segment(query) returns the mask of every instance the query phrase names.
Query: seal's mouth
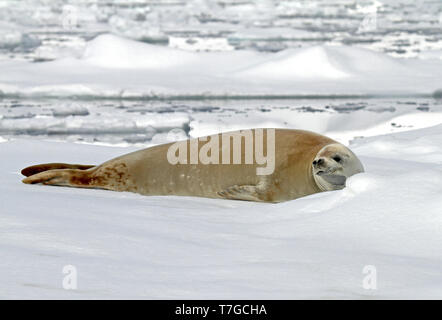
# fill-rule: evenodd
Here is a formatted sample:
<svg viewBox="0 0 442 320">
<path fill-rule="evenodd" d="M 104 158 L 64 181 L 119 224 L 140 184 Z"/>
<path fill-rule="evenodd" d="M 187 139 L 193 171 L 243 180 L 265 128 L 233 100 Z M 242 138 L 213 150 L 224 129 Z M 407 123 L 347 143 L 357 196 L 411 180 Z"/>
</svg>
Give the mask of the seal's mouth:
<svg viewBox="0 0 442 320">
<path fill-rule="evenodd" d="M 343 175 L 336 174 L 339 168 L 328 168 L 330 169 L 323 170 L 319 170 L 315 172 L 316 175 L 321 177 L 324 180 L 329 183 L 333 185 L 338 189 L 345 187 L 346 177 Z"/>
<path fill-rule="evenodd" d="M 342 175 L 327 174 L 323 174 L 321 177 L 326 181 L 331 184 L 337 187 L 344 187 L 346 182 L 346 177 Z"/>
<path fill-rule="evenodd" d="M 316 175 L 321 176 L 326 175 L 330 175 L 334 174 L 337 170 L 337 168 L 330 168 L 326 170 L 320 170 L 316 171 Z"/>
</svg>

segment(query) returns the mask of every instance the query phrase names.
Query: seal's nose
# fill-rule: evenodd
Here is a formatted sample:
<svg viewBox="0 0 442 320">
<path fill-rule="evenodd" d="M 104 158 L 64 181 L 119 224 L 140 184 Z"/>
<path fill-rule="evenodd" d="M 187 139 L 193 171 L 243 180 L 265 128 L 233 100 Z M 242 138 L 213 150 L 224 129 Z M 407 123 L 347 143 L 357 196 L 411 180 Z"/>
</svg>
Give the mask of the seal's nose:
<svg viewBox="0 0 442 320">
<path fill-rule="evenodd" d="M 319 160 L 315 160 L 311 163 L 314 165 L 320 165 L 325 162 L 324 161 L 322 158 L 317 159 Z"/>
</svg>

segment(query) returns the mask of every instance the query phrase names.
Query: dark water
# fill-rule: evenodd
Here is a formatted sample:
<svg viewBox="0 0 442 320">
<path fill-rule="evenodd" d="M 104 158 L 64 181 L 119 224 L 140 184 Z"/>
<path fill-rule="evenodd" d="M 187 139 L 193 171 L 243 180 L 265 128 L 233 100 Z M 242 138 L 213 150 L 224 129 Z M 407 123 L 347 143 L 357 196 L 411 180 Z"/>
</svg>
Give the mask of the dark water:
<svg viewBox="0 0 442 320">
<path fill-rule="evenodd" d="M 388 123 L 381 133 L 388 133 L 397 130 L 414 128 L 414 122 L 408 118 L 404 124 L 399 116 L 408 115 L 430 115 L 428 125 L 436 124 L 442 113 L 442 101 L 433 99 L 413 99 L 339 99 L 251 100 L 157 101 L 140 101 L 96 100 L 90 101 L 60 100 L 28 100 L 6 99 L 0 100 L 0 136 L 7 138 L 31 138 L 94 143 L 115 144 L 147 144 L 167 141 L 167 134 L 172 130 L 179 130 L 183 137 L 194 136 L 239 128 L 271 126 L 275 127 L 300 128 L 323 132 L 355 131 L 382 123 Z M 421 121 L 415 125 L 423 126 Z"/>
</svg>

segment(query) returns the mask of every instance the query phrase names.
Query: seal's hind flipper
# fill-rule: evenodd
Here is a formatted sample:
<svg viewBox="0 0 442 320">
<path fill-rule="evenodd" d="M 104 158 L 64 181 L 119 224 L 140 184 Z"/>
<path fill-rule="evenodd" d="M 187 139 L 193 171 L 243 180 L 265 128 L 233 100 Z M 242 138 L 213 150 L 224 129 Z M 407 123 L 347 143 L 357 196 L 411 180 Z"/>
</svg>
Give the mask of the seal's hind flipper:
<svg viewBox="0 0 442 320">
<path fill-rule="evenodd" d="M 75 164 L 55 163 L 50 163 L 46 164 L 41 164 L 30 166 L 26 168 L 24 168 L 21 172 L 24 176 L 28 177 L 42 172 L 51 170 L 60 169 L 71 169 L 86 170 L 94 167 L 94 165 L 81 165 Z"/>
<path fill-rule="evenodd" d="M 38 173 L 30 176 L 22 180 L 23 183 L 28 184 L 37 184 L 39 183 L 47 185 L 70 186 L 70 179 L 74 170 L 66 169 L 57 169 L 53 170 L 49 170 Z"/>
<path fill-rule="evenodd" d="M 266 201 L 262 198 L 262 194 L 258 191 L 260 191 L 257 186 L 249 185 L 234 185 L 218 193 L 219 196 L 226 199 L 236 200 L 255 201 Z"/>
<path fill-rule="evenodd" d="M 55 169 L 41 172 L 28 177 L 22 180 L 23 183 L 28 184 L 38 184 L 40 183 L 45 185 L 64 186 L 86 188 L 96 188 L 100 186 L 94 185 L 95 180 L 91 177 L 90 172 L 82 170 L 74 169 Z"/>
</svg>

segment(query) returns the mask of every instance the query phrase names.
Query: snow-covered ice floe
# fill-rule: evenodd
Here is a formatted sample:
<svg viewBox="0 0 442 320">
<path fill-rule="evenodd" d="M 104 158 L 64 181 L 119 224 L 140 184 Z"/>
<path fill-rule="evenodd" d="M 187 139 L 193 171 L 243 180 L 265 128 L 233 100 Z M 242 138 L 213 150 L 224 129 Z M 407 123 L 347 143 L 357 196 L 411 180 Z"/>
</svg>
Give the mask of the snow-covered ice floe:
<svg viewBox="0 0 442 320">
<path fill-rule="evenodd" d="M 442 125 L 422 129 L 360 139 L 349 145 L 365 165 L 366 173 L 350 177 L 344 190 L 317 194 L 281 204 L 265 204 L 235 201 L 179 197 L 144 197 L 136 194 L 21 184 L 20 169 L 30 164 L 52 161 L 80 163 L 98 163 L 135 149 L 25 140 L 6 141 L 0 145 L 1 175 L 0 245 L 2 252 L 0 267 L 1 298 L 184 298 L 245 298 L 249 299 L 332 298 L 442 298 L 442 197 Z M 67 264 L 77 268 L 78 290 L 63 290 L 63 270 Z M 377 290 L 367 290 L 362 287 L 366 265 L 375 266 L 377 273 Z"/>
<path fill-rule="evenodd" d="M 295 49 L 289 49 L 276 53 L 266 53 L 242 50 L 222 52 L 194 52 L 142 43 L 106 34 L 89 41 L 80 57 L 70 56 L 47 62 L 35 63 L 26 61 L 6 60 L 0 62 L 0 92 L 2 96 L 110 98 L 161 98 L 180 97 L 187 98 L 222 97 L 226 98 L 263 97 L 289 97 L 330 96 L 334 97 L 363 96 L 402 96 L 417 95 L 430 96 L 442 87 L 442 59 L 396 59 L 384 54 L 356 47 L 324 45 Z"/>
<path fill-rule="evenodd" d="M 51 99 L 11 99 L 0 100 L 0 136 L 7 139 L 20 137 L 36 139 L 49 138 L 53 140 L 91 143 L 146 146 L 158 143 L 169 142 L 168 133 L 172 130 L 182 132 L 182 138 L 204 136 L 226 131 L 263 127 L 290 128 L 308 130 L 331 136 L 341 142 L 346 143 L 356 137 L 365 137 L 433 126 L 442 122 L 442 101 L 430 98 L 410 98 L 396 99 L 392 98 L 372 99 L 291 99 L 269 100 L 201 100 L 197 101 L 175 100 L 160 101 L 114 100 L 93 100 L 87 101 Z"/>
</svg>

